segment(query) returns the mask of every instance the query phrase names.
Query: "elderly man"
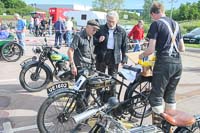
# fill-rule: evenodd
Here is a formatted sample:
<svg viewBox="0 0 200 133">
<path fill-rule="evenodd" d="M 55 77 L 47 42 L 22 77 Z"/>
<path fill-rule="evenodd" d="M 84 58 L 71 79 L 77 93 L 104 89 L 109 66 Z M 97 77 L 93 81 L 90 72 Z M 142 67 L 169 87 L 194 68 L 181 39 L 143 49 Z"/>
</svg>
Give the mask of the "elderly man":
<svg viewBox="0 0 200 133">
<path fill-rule="evenodd" d="M 16 27 L 16 35 L 18 39 L 20 45 L 22 46 L 23 50 L 25 50 L 25 35 L 26 25 L 23 19 L 22 20 L 19 14 L 14 14 L 14 18 L 17 20 Z"/>
<path fill-rule="evenodd" d="M 93 60 L 94 62 L 94 54 L 93 56 L 94 49 L 93 40 L 93 36 L 99 28 L 99 24 L 94 20 L 89 20 L 85 29 L 79 33 L 75 34 L 75 35 L 70 46 L 68 50 L 68 53 L 70 61 L 71 68 L 72 74 L 76 76 L 77 74 L 77 66 L 83 67 L 82 66 L 81 59 L 84 58 L 92 62 Z"/>
<path fill-rule="evenodd" d="M 107 15 L 107 22 L 106 24 L 101 26 L 99 31 L 96 35 L 95 33 L 95 49 L 94 53 L 96 54 L 96 66 L 97 70 L 102 71 L 100 72 L 105 72 L 106 68 L 108 68 L 108 74 L 115 77 L 117 76 L 118 68 L 118 67 L 121 62 L 123 64 L 127 62 L 127 58 L 125 54 L 127 51 L 127 35 L 125 30 L 117 24 L 119 19 L 118 13 L 115 11 L 109 11 Z M 111 95 L 115 95 L 115 88 L 114 86 L 111 90 Z"/>
</svg>

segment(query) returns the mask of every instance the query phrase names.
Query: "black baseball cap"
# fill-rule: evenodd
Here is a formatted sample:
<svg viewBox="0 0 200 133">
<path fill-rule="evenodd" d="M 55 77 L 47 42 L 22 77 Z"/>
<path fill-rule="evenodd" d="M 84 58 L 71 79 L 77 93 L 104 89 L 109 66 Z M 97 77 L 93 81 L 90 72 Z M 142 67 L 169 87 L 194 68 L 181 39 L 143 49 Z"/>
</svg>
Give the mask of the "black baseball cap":
<svg viewBox="0 0 200 133">
<path fill-rule="evenodd" d="M 89 20 L 87 21 L 87 25 L 89 25 L 95 27 L 97 29 L 101 29 L 99 27 L 99 23 L 95 20 L 91 19 L 93 20 Z"/>
</svg>

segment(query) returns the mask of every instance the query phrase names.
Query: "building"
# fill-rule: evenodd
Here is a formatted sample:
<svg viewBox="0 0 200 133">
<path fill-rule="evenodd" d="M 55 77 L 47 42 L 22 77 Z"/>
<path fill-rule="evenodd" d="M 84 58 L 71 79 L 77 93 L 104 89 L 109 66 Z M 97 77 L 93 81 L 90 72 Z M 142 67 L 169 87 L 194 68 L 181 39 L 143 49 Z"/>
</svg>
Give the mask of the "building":
<svg viewBox="0 0 200 133">
<path fill-rule="evenodd" d="M 92 7 L 84 5 L 74 4 L 34 4 L 35 7 L 36 8 L 46 11 L 50 10 L 48 9 L 52 7 L 61 8 L 67 8 L 75 10 L 83 10 L 87 11 L 92 9 Z M 33 4 L 29 4 L 32 5 L 33 5 Z"/>
</svg>

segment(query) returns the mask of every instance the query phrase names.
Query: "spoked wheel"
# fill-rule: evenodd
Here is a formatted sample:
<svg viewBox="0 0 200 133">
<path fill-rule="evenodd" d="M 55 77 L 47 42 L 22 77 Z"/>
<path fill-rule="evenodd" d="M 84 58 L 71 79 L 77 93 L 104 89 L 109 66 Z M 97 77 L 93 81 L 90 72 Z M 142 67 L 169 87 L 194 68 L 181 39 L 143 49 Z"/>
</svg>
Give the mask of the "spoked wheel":
<svg viewBox="0 0 200 133">
<path fill-rule="evenodd" d="M 24 89 L 30 92 L 36 92 L 41 90 L 45 88 L 52 79 L 51 80 L 51 75 L 52 73 L 43 65 L 39 68 L 38 72 L 36 72 L 37 66 L 38 68 L 38 63 L 34 63 L 36 64 L 32 64 L 27 67 L 23 68 L 20 73 L 19 80 L 20 78 L 20 83 Z"/>
<path fill-rule="evenodd" d="M 151 89 L 151 80 L 147 79 L 143 80 L 139 82 L 135 82 L 135 83 L 129 85 L 129 90 L 128 88 L 129 92 L 126 94 L 128 94 L 126 99 L 131 99 L 131 106 L 128 110 L 129 113 L 133 116 L 137 118 L 148 117 L 151 113 L 152 110 L 149 103 L 148 99 Z M 140 93 L 136 93 L 135 91 L 139 92 Z M 145 113 L 144 111 L 145 108 Z M 144 116 L 143 114 L 144 112 Z"/>
<path fill-rule="evenodd" d="M 50 97 L 47 99 L 45 101 L 40 108 L 37 117 L 37 122 L 38 128 L 41 133 L 66 133 L 71 131 L 75 126 L 73 122 L 70 118 L 70 116 L 77 114 L 77 110 L 81 108 L 82 107 L 78 107 L 77 109 L 77 95 L 69 92 L 70 93 L 63 93 L 59 94 L 54 97 Z"/>
<path fill-rule="evenodd" d="M 23 54 L 23 50 L 20 46 L 20 45 L 15 42 L 10 42 L 8 43 L 3 46 L 2 46 L 1 50 L 1 54 L 3 59 L 9 62 L 14 62 L 18 60 L 19 60 L 19 59 L 22 55 Z"/>
</svg>

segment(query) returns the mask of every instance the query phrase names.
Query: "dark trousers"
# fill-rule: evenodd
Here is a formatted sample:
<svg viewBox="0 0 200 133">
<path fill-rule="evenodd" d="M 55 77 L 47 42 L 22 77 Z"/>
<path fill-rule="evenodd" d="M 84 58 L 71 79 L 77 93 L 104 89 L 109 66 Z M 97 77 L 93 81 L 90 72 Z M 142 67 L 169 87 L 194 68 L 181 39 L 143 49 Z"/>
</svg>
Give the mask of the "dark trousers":
<svg viewBox="0 0 200 133">
<path fill-rule="evenodd" d="M 114 50 L 107 50 L 106 54 L 105 55 L 105 56 L 101 62 L 100 63 L 97 59 L 96 64 L 96 68 L 97 70 L 105 73 L 107 67 L 108 69 L 108 74 L 116 78 L 117 77 L 118 67 L 119 64 L 115 64 L 114 54 Z M 113 86 L 109 89 L 111 89 L 110 91 L 112 96 L 114 96 L 116 93 L 116 85 Z"/>
<path fill-rule="evenodd" d="M 58 32 L 56 32 L 55 37 L 55 46 L 59 45 L 58 44 L 58 41 L 60 46 L 61 46 L 62 42 L 62 33 Z"/>
<path fill-rule="evenodd" d="M 176 103 L 175 98 L 175 94 L 176 88 L 181 76 L 182 70 L 182 66 L 180 56 L 179 58 L 169 57 L 160 57 L 162 58 L 157 58 L 157 60 L 155 63 L 154 69 L 153 70 L 152 89 L 149 97 L 150 105 L 153 107 L 162 105 L 162 100 L 164 99 L 165 102 L 171 104 Z"/>
</svg>

